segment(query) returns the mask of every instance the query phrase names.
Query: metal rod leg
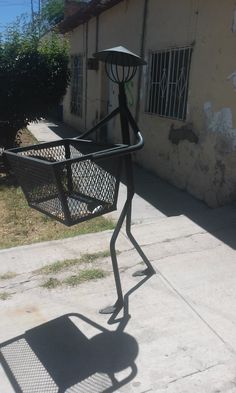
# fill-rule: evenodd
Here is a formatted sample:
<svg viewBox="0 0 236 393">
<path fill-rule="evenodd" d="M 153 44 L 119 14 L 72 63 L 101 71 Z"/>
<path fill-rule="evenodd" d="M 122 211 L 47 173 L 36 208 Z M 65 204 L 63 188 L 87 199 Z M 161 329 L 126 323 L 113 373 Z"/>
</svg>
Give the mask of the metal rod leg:
<svg viewBox="0 0 236 393">
<path fill-rule="evenodd" d="M 132 205 L 130 202 L 130 206 L 129 204 L 126 217 L 126 232 L 128 237 L 135 248 L 141 257 L 144 263 L 146 264 L 147 268 L 143 270 L 138 271 L 134 273 L 133 272 L 133 276 L 144 276 L 142 275 L 150 276 L 156 273 L 152 265 L 145 254 L 144 253 L 132 234 L 131 231 L 131 213 Z"/>
<path fill-rule="evenodd" d="M 124 302 L 120 277 L 115 247 L 115 244 L 120 231 L 122 225 L 127 214 L 128 209 L 130 202 L 131 201 L 127 200 L 124 206 L 119 218 L 111 239 L 110 244 L 110 250 L 112 263 L 115 282 L 117 293 L 117 299 L 116 303 L 112 306 L 107 307 L 98 311 L 102 314 L 109 314 L 113 313 L 119 309 L 123 308 Z"/>
</svg>

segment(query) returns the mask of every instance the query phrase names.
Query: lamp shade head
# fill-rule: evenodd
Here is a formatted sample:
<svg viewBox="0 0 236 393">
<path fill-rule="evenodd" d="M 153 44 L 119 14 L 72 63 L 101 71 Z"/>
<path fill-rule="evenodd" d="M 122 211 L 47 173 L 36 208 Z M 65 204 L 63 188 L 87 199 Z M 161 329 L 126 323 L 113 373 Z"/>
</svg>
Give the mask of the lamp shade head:
<svg viewBox="0 0 236 393">
<path fill-rule="evenodd" d="M 118 46 L 116 47 L 104 50 L 94 53 L 94 57 L 103 62 L 120 66 L 134 67 L 146 65 L 146 63 L 142 58 L 128 50 L 128 49 L 122 46 Z"/>
</svg>

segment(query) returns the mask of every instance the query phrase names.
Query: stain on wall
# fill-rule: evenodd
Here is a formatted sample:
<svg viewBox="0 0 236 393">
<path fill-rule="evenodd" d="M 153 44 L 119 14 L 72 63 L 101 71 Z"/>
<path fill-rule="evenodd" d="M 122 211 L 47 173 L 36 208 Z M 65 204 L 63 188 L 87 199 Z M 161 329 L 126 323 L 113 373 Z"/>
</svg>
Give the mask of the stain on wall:
<svg viewBox="0 0 236 393">
<path fill-rule="evenodd" d="M 232 30 L 233 33 L 236 33 L 236 5 L 234 11 L 233 15 Z"/>
<path fill-rule="evenodd" d="M 190 122 L 189 124 L 184 124 L 183 126 L 175 128 L 173 123 L 171 126 L 169 134 L 169 139 L 172 143 L 177 145 L 182 141 L 186 140 L 190 142 L 191 143 L 198 143 L 199 138 L 198 137 L 193 130 L 193 126 Z"/>
<path fill-rule="evenodd" d="M 131 108 L 132 106 L 133 108 L 134 102 L 134 91 L 133 93 L 134 84 L 133 80 L 130 81 L 125 83 L 125 88 L 127 99 L 128 106 Z"/>
<path fill-rule="evenodd" d="M 227 107 L 223 108 L 219 111 L 214 112 L 213 107 L 211 102 L 206 102 L 204 105 L 204 110 L 206 122 L 206 127 L 208 132 L 212 132 L 218 134 L 219 134 L 219 140 L 220 144 L 218 144 L 218 151 L 220 149 L 219 153 L 229 153 L 236 150 L 236 128 L 233 128 L 233 122 L 232 113 L 231 109 Z"/>
<path fill-rule="evenodd" d="M 236 130 L 233 125 L 232 109 L 224 107 L 215 112 L 212 102 L 206 102 L 203 109 L 205 116 L 205 131 L 200 140 L 199 149 L 194 166 L 194 180 L 189 182 L 190 187 L 189 191 L 196 195 L 197 192 L 202 195 L 204 201 L 211 207 L 216 207 L 236 199 L 236 180 L 235 175 L 236 153 Z M 196 188 L 196 181 L 197 177 L 199 182 Z M 207 163 L 205 170 L 202 165 Z"/>
<path fill-rule="evenodd" d="M 227 80 L 231 80 L 233 85 L 233 87 L 236 93 L 236 72 L 235 70 L 232 74 L 227 77 Z"/>
<path fill-rule="evenodd" d="M 204 118 L 204 124 L 199 136 L 195 135 L 198 139 L 198 143 L 191 143 L 191 132 L 194 132 L 190 122 L 182 126 L 171 124 L 168 140 L 172 142 L 169 146 L 168 151 L 168 156 L 172 158 L 167 160 L 165 152 L 167 149 L 163 142 L 163 153 L 156 158 L 158 162 L 160 158 L 160 165 L 163 172 L 160 174 L 165 178 L 167 178 L 176 186 L 187 191 L 196 197 L 205 201 L 212 208 L 223 205 L 236 199 L 236 178 L 235 174 L 236 162 L 236 130 L 233 124 L 232 109 L 224 107 L 217 111 L 214 109 L 214 105 L 210 102 L 206 102 L 203 107 L 202 111 Z M 162 165 L 165 160 L 166 166 Z"/>
</svg>

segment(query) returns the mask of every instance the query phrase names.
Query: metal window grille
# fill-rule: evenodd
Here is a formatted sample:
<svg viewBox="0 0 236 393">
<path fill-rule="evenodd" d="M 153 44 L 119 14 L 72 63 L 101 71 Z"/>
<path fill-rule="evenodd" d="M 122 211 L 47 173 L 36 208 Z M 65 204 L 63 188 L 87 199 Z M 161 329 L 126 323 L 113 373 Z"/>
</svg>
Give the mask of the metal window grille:
<svg viewBox="0 0 236 393">
<path fill-rule="evenodd" d="M 80 54 L 76 55 L 72 55 L 71 58 L 71 100 L 70 107 L 71 113 L 72 113 L 81 117 L 82 117 L 83 104 L 83 56 Z"/>
<path fill-rule="evenodd" d="M 158 114 L 159 116 L 184 120 L 186 119 L 187 103 L 189 76 L 192 52 L 192 47 L 185 47 L 181 48 L 173 48 L 160 51 L 150 52 L 149 69 L 149 75 L 147 95 L 146 106 L 146 112 L 153 114 Z"/>
</svg>

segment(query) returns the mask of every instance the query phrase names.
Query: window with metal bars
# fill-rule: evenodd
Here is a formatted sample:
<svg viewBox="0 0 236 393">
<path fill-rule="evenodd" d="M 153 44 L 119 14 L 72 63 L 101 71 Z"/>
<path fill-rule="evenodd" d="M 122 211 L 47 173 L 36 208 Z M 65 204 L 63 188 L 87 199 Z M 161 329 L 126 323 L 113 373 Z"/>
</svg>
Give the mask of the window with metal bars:
<svg viewBox="0 0 236 393">
<path fill-rule="evenodd" d="M 152 114 L 156 114 L 160 116 L 182 120 L 186 119 L 189 78 L 189 76 L 192 52 L 192 47 L 184 47 L 180 48 L 173 48 L 159 51 L 151 52 L 149 62 L 149 74 L 146 107 L 146 112 Z"/>
<path fill-rule="evenodd" d="M 83 57 L 80 53 L 76 55 L 72 55 L 71 58 L 71 96 L 70 107 L 71 113 L 79 116 L 82 117 L 83 103 Z"/>
</svg>

